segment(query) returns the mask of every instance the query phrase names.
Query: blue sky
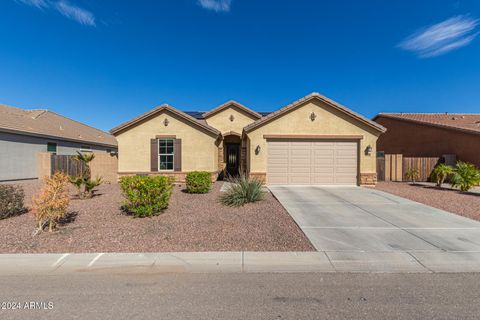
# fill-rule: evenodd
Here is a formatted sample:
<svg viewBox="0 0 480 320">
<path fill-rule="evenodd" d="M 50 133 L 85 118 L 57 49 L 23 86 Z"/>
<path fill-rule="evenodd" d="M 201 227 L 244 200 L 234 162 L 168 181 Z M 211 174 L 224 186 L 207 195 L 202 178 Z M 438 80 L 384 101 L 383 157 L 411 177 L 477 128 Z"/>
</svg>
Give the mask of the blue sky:
<svg viewBox="0 0 480 320">
<path fill-rule="evenodd" d="M 480 1 L 433 0 L 409 1 L 236 0 L 152 0 L 148 1 L 112 0 L 1 0 L 0 8 L 0 103 L 25 108 L 46 108 L 102 129 L 107 130 L 162 103 L 186 110 L 206 111 L 230 99 L 236 100 L 258 111 L 273 111 L 315 90 L 369 117 L 381 112 L 480 112 L 480 24 Z"/>
</svg>

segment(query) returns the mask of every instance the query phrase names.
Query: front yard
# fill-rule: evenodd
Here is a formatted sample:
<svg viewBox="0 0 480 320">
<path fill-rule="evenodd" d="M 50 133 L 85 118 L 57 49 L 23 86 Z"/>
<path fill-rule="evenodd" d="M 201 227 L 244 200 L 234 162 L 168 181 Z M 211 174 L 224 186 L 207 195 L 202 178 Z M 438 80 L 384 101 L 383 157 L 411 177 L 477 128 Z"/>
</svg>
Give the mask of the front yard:
<svg viewBox="0 0 480 320">
<path fill-rule="evenodd" d="M 99 186 L 97 194 L 93 199 L 80 200 L 74 197 L 73 188 L 68 219 L 53 233 L 46 232 L 33 236 L 36 226 L 31 212 L 0 220 L 0 253 L 107 252 L 151 252 L 204 251 L 312 251 L 314 248 L 283 207 L 270 193 L 266 194 L 265 200 L 237 208 L 225 207 L 218 202 L 222 182 L 216 182 L 209 194 L 188 194 L 184 192 L 185 185 L 175 185 L 169 206 L 161 215 L 150 218 L 135 218 L 125 215 L 120 208 L 123 198 L 118 184 L 108 184 Z M 26 205 L 30 208 L 32 195 L 40 188 L 39 182 L 25 182 L 20 184 L 24 188 Z"/>
<path fill-rule="evenodd" d="M 405 182 L 378 182 L 375 189 L 383 191 L 440 209 L 476 220 L 480 220 L 480 193 L 467 192 L 463 193 L 459 191 L 446 188 L 441 189 L 433 186 L 417 184 L 413 185 Z"/>
</svg>

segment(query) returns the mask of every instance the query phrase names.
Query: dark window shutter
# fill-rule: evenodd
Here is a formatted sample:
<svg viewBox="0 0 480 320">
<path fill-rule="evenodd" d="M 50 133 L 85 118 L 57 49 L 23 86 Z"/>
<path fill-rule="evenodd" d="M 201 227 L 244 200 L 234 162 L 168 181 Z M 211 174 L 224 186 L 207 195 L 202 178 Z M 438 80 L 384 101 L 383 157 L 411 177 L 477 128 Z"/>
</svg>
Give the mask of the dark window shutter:
<svg viewBox="0 0 480 320">
<path fill-rule="evenodd" d="M 151 144 L 150 142 L 151 148 L 151 172 L 155 172 L 158 171 L 158 152 L 159 154 L 157 139 L 151 139 Z"/>
<path fill-rule="evenodd" d="M 181 139 L 175 139 L 174 142 L 174 171 L 177 172 L 181 172 L 182 170 L 182 166 L 181 162 L 182 158 L 181 147 Z"/>
</svg>

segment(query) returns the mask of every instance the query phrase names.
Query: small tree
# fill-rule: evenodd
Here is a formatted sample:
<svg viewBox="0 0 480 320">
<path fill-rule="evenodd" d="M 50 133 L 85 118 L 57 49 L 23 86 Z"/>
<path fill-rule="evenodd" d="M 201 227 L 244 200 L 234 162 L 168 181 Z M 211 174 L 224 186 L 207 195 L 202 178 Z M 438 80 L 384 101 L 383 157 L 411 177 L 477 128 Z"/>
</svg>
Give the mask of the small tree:
<svg viewBox="0 0 480 320">
<path fill-rule="evenodd" d="M 70 200 L 68 192 L 68 178 L 64 173 L 57 172 L 51 177 L 46 177 L 44 185 L 38 195 L 33 198 L 33 206 L 32 211 L 37 223 L 39 230 L 42 231 L 45 225 L 48 224 L 48 231 L 51 232 L 55 229 L 58 222 L 61 218 L 65 217 Z"/>
<path fill-rule="evenodd" d="M 103 181 L 101 177 L 98 177 L 92 181 L 91 176 L 90 162 L 96 157 L 93 153 L 82 153 L 77 151 L 77 155 L 72 158 L 82 163 L 83 163 L 82 170 L 80 176 L 72 177 L 69 178 L 71 183 L 76 187 L 78 191 L 78 195 L 80 199 L 92 198 L 94 194 L 95 188 L 101 185 Z"/>
<path fill-rule="evenodd" d="M 455 171 L 452 177 L 452 187 L 459 187 L 462 192 L 465 192 L 476 186 L 480 184 L 480 170 L 470 163 L 458 162 L 456 166 Z"/>
<path fill-rule="evenodd" d="M 446 178 L 454 174 L 455 171 L 454 168 L 448 165 L 441 163 L 436 166 L 432 172 L 430 177 L 432 181 L 436 183 L 437 187 L 441 187 L 444 182 L 445 182 Z"/>
<path fill-rule="evenodd" d="M 406 179 L 412 181 L 410 182 L 415 183 L 419 178 L 419 173 L 418 169 L 414 168 L 410 168 L 406 171 L 405 175 Z"/>
</svg>

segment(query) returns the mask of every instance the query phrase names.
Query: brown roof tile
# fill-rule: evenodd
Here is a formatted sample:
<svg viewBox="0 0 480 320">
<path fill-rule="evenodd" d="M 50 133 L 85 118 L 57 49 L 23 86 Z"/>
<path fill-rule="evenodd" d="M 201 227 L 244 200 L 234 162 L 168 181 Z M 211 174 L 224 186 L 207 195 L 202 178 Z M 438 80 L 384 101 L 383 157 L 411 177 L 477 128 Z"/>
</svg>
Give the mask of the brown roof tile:
<svg viewBox="0 0 480 320">
<path fill-rule="evenodd" d="M 480 134 L 480 114 L 435 113 L 379 113 L 374 119 L 374 120 L 380 117 L 392 118 L 416 123 L 429 125 L 468 132 L 473 133 Z"/>
<path fill-rule="evenodd" d="M 250 124 L 244 128 L 245 132 L 250 131 L 274 119 L 295 108 L 304 103 L 313 99 L 317 99 L 329 105 L 338 110 L 343 112 L 377 130 L 381 132 L 385 132 L 386 128 L 375 122 L 355 112 L 332 100 L 318 93 L 314 92 L 274 112 L 273 112 Z"/>
<path fill-rule="evenodd" d="M 211 133 L 218 135 L 221 133 L 218 130 L 208 125 L 205 120 L 198 120 L 188 114 L 177 109 L 167 104 L 162 105 L 158 106 L 143 114 L 114 128 L 110 130 L 110 134 L 111 133 L 115 135 L 124 130 L 136 124 L 157 114 L 165 110 L 167 110 L 188 121 Z"/>
<path fill-rule="evenodd" d="M 231 106 L 234 106 L 240 109 L 258 119 L 262 117 L 262 115 L 237 102 L 233 100 L 231 100 L 207 112 L 203 113 L 203 117 L 206 118 L 223 110 Z"/>
<path fill-rule="evenodd" d="M 28 110 L 4 105 L 0 105 L 0 131 L 4 131 L 18 133 L 40 136 L 45 136 L 65 140 L 117 147 L 117 142 L 115 137 L 105 132 L 47 110 Z"/>
</svg>

